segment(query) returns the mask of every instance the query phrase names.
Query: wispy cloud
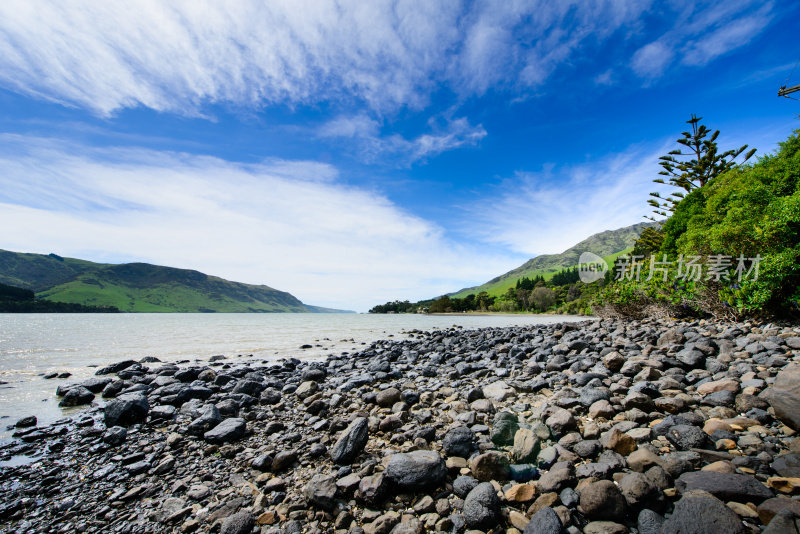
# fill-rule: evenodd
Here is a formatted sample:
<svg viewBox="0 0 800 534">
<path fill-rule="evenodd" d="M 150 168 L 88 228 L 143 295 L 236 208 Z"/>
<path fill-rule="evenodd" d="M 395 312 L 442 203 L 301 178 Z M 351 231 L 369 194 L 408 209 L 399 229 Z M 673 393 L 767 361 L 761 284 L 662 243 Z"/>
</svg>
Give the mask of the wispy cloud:
<svg viewBox="0 0 800 534">
<path fill-rule="evenodd" d="M 619 39 L 637 38 L 634 29 L 651 3 L 602 0 L 597 2 L 532 0 L 516 2 L 420 2 L 409 0 L 365 2 L 357 0 L 329 1 L 220 2 L 140 0 L 136 2 L 10 0 L 0 3 L 0 85 L 21 93 L 87 109 L 104 116 L 122 109 L 141 106 L 156 110 L 191 115 L 202 114 L 205 104 L 218 103 L 257 108 L 269 104 L 290 105 L 335 102 L 343 107 L 353 103 L 379 113 L 405 108 L 422 109 L 442 87 L 464 99 L 494 90 L 518 93 L 543 86 L 552 73 L 588 56 L 615 34 Z M 728 39 L 720 34 L 713 43 L 696 43 L 697 54 L 709 56 Z"/>
<path fill-rule="evenodd" d="M 287 291 L 312 304 L 367 310 L 373 304 L 396 298 L 426 298 L 482 281 L 514 266 L 516 259 L 460 245 L 448 239 L 443 229 L 400 208 L 380 194 L 341 184 L 336 168 L 315 162 L 271 160 L 251 166 L 210 157 L 137 149 L 93 149 L 54 140 L 0 134 L 0 227 L 15 229 L 0 236 L 0 248 L 100 259 L 115 257 L 190 268 L 244 282 L 263 283 Z"/>
<path fill-rule="evenodd" d="M 471 209 L 471 221 L 467 229 L 487 242 L 501 245 L 519 253 L 531 256 L 546 253 L 557 253 L 599 231 L 614 229 L 643 221 L 643 215 L 650 215 L 650 210 L 646 204 L 649 192 L 656 189 L 651 179 L 658 176 L 658 157 L 668 150 L 667 143 L 658 147 L 632 147 L 624 152 L 584 164 L 565 167 L 548 165 L 538 172 L 522 172 L 500 184 L 497 195 L 482 198 L 480 204 Z M 492 206 L 492 210 L 485 210 L 486 205 Z"/>
<path fill-rule="evenodd" d="M 363 114 L 354 116 L 338 117 L 324 124 L 317 129 L 317 136 L 338 140 L 345 150 L 355 151 L 357 156 L 370 163 L 381 161 L 406 166 L 418 161 L 423 161 L 440 153 L 462 147 L 475 145 L 488 134 L 482 125 L 472 126 L 466 118 L 435 120 L 428 121 L 432 131 L 410 139 L 397 134 L 381 135 L 381 125 L 378 120 L 369 118 Z"/>
<path fill-rule="evenodd" d="M 655 40 L 641 47 L 633 54 L 630 64 L 633 71 L 642 78 L 655 79 L 663 75 L 669 68 L 677 63 L 684 66 L 703 66 L 717 58 L 747 44 L 762 32 L 768 26 L 774 15 L 772 2 L 756 2 L 752 0 L 738 0 L 720 4 L 710 3 L 680 2 L 672 4 L 674 12 L 675 23 Z"/>
</svg>

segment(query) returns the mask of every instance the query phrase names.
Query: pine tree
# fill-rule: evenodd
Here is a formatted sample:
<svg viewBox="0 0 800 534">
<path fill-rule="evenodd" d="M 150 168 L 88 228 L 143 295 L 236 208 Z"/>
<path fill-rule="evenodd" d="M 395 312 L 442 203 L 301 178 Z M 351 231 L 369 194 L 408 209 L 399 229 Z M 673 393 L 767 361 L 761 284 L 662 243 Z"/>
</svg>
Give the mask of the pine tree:
<svg viewBox="0 0 800 534">
<path fill-rule="evenodd" d="M 672 150 L 666 155 L 659 158 L 662 169 L 659 174 L 668 177 L 666 183 L 663 178 L 653 179 L 655 183 L 671 185 L 688 193 L 696 188 L 701 187 L 736 164 L 736 159 L 747 149 L 748 145 L 719 154 L 716 139 L 720 133 L 718 129 L 709 136 L 710 130 L 699 122 L 703 119 L 692 114 L 691 119 L 686 122 L 691 125 L 691 131 L 682 132 L 682 137 L 676 141 L 687 149 L 686 153 L 680 149 Z M 684 192 L 677 191 L 664 198 L 657 192 L 649 193 L 653 197 L 647 201 L 654 208 L 653 213 L 659 216 L 668 217 L 668 212 L 673 212 L 676 204 L 684 197 Z M 748 160 L 757 150 L 752 149 L 744 155 L 743 162 Z M 655 217 L 645 216 L 645 218 L 655 221 Z"/>
</svg>

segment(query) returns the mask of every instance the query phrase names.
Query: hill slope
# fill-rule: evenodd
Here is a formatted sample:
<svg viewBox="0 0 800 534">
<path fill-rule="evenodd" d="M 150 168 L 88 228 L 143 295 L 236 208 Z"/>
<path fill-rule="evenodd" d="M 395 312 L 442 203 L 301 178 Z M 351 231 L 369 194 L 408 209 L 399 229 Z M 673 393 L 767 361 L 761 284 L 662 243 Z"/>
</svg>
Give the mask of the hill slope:
<svg viewBox="0 0 800 534">
<path fill-rule="evenodd" d="M 229 281 L 193 270 L 173 268 L 141 263 L 117 264 L 103 264 L 59 256 L 22 253 L 0 250 L 0 283 L 33 290 L 38 297 L 53 301 L 95 306 L 112 306 L 127 312 L 339 312 L 306 304 L 289 293 L 277 290 L 265 285 L 254 285 Z"/>
<path fill-rule="evenodd" d="M 618 229 L 601 232 L 593 235 L 561 253 L 536 256 L 518 267 L 479 286 L 463 289 L 449 296 L 462 298 L 471 293 L 476 294 L 484 290 L 492 295 L 499 295 L 515 284 L 517 280 L 523 277 L 531 278 L 540 275 L 547 279 L 560 270 L 577 265 L 581 253 L 589 251 L 603 257 L 608 261 L 613 262 L 618 255 L 631 249 L 644 228 L 658 224 L 652 223 L 640 223 Z"/>
</svg>

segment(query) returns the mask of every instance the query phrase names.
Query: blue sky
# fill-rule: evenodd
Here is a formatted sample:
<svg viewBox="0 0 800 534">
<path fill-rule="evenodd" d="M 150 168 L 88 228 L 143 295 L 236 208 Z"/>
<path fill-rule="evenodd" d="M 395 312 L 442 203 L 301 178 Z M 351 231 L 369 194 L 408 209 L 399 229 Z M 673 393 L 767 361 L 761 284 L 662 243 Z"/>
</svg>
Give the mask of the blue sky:
<svg viewBox="0 0 800 534">
<path fill-rule="evenodd" d="M 747 143 L 767 154 L 796 127 L 800 103 L 775 96 L 779 85 L 800 83 L 797 4 L 736 0 L 721 2 L 648 1 L 478 2 L 122 2 L 13 0 L 0 3 L 0 226 L 0 248 L 66 255 L 101 261 L 141 261 L 190 268 L 244 282 L 266 284 L 293 293 L 307 303 L 361 310 L 394 298 L 417 300 L 483 282 L 538 254 L 558 252 L 597 232 L 643 221 L 659 156 L 670 150 L 692 112 L 720 134 L 722 149 Z"/>
</svg>

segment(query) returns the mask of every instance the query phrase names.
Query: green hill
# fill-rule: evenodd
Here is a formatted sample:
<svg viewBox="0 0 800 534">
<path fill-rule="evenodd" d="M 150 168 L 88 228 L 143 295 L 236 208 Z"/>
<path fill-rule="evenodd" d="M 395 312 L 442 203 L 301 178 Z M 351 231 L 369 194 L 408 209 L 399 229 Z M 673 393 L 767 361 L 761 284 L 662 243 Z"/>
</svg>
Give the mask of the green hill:
<svg viewBox="0 0 800 534">
<path fill-rule="evenodd" d="M 485 291 L 491 295 L 501 295 L 510 287 L 514 286 L 517 280 L 523 277 L 532 278 L 536 276 L 543 276 L 546 280 L 562 269 L 572 267 L 577 265 L 581 253 L 588 251 L 603 257 L 611 266 L 619 255 L 631 250 L 637 238 L 646 227 L 653 226 L 659 223 L 639 223 L 630 226 L 598 233 L 593 235 L 561 253 L 536 256 L 518 267 L 481 285 L 463 289 L 448 296 L 460 298 Z"/>
<path fill-rule="evenodd" d="M 32 290 L 37 297 L 56 302 L 73 303 L 89 306 L 114 307 L 126 312 L 307 312 L 320 313 L 341 311 L 306 305 L 289 293 L 277 290 L 265 285 L 253 285 L 230 281 L 193 270 L 159 266 L 144 263 L 104 264 L 71 258 L 63 258 L 54 254 L 49 255 L 22 253 L 0 250 L 0 283 Z"/>
</svg>

